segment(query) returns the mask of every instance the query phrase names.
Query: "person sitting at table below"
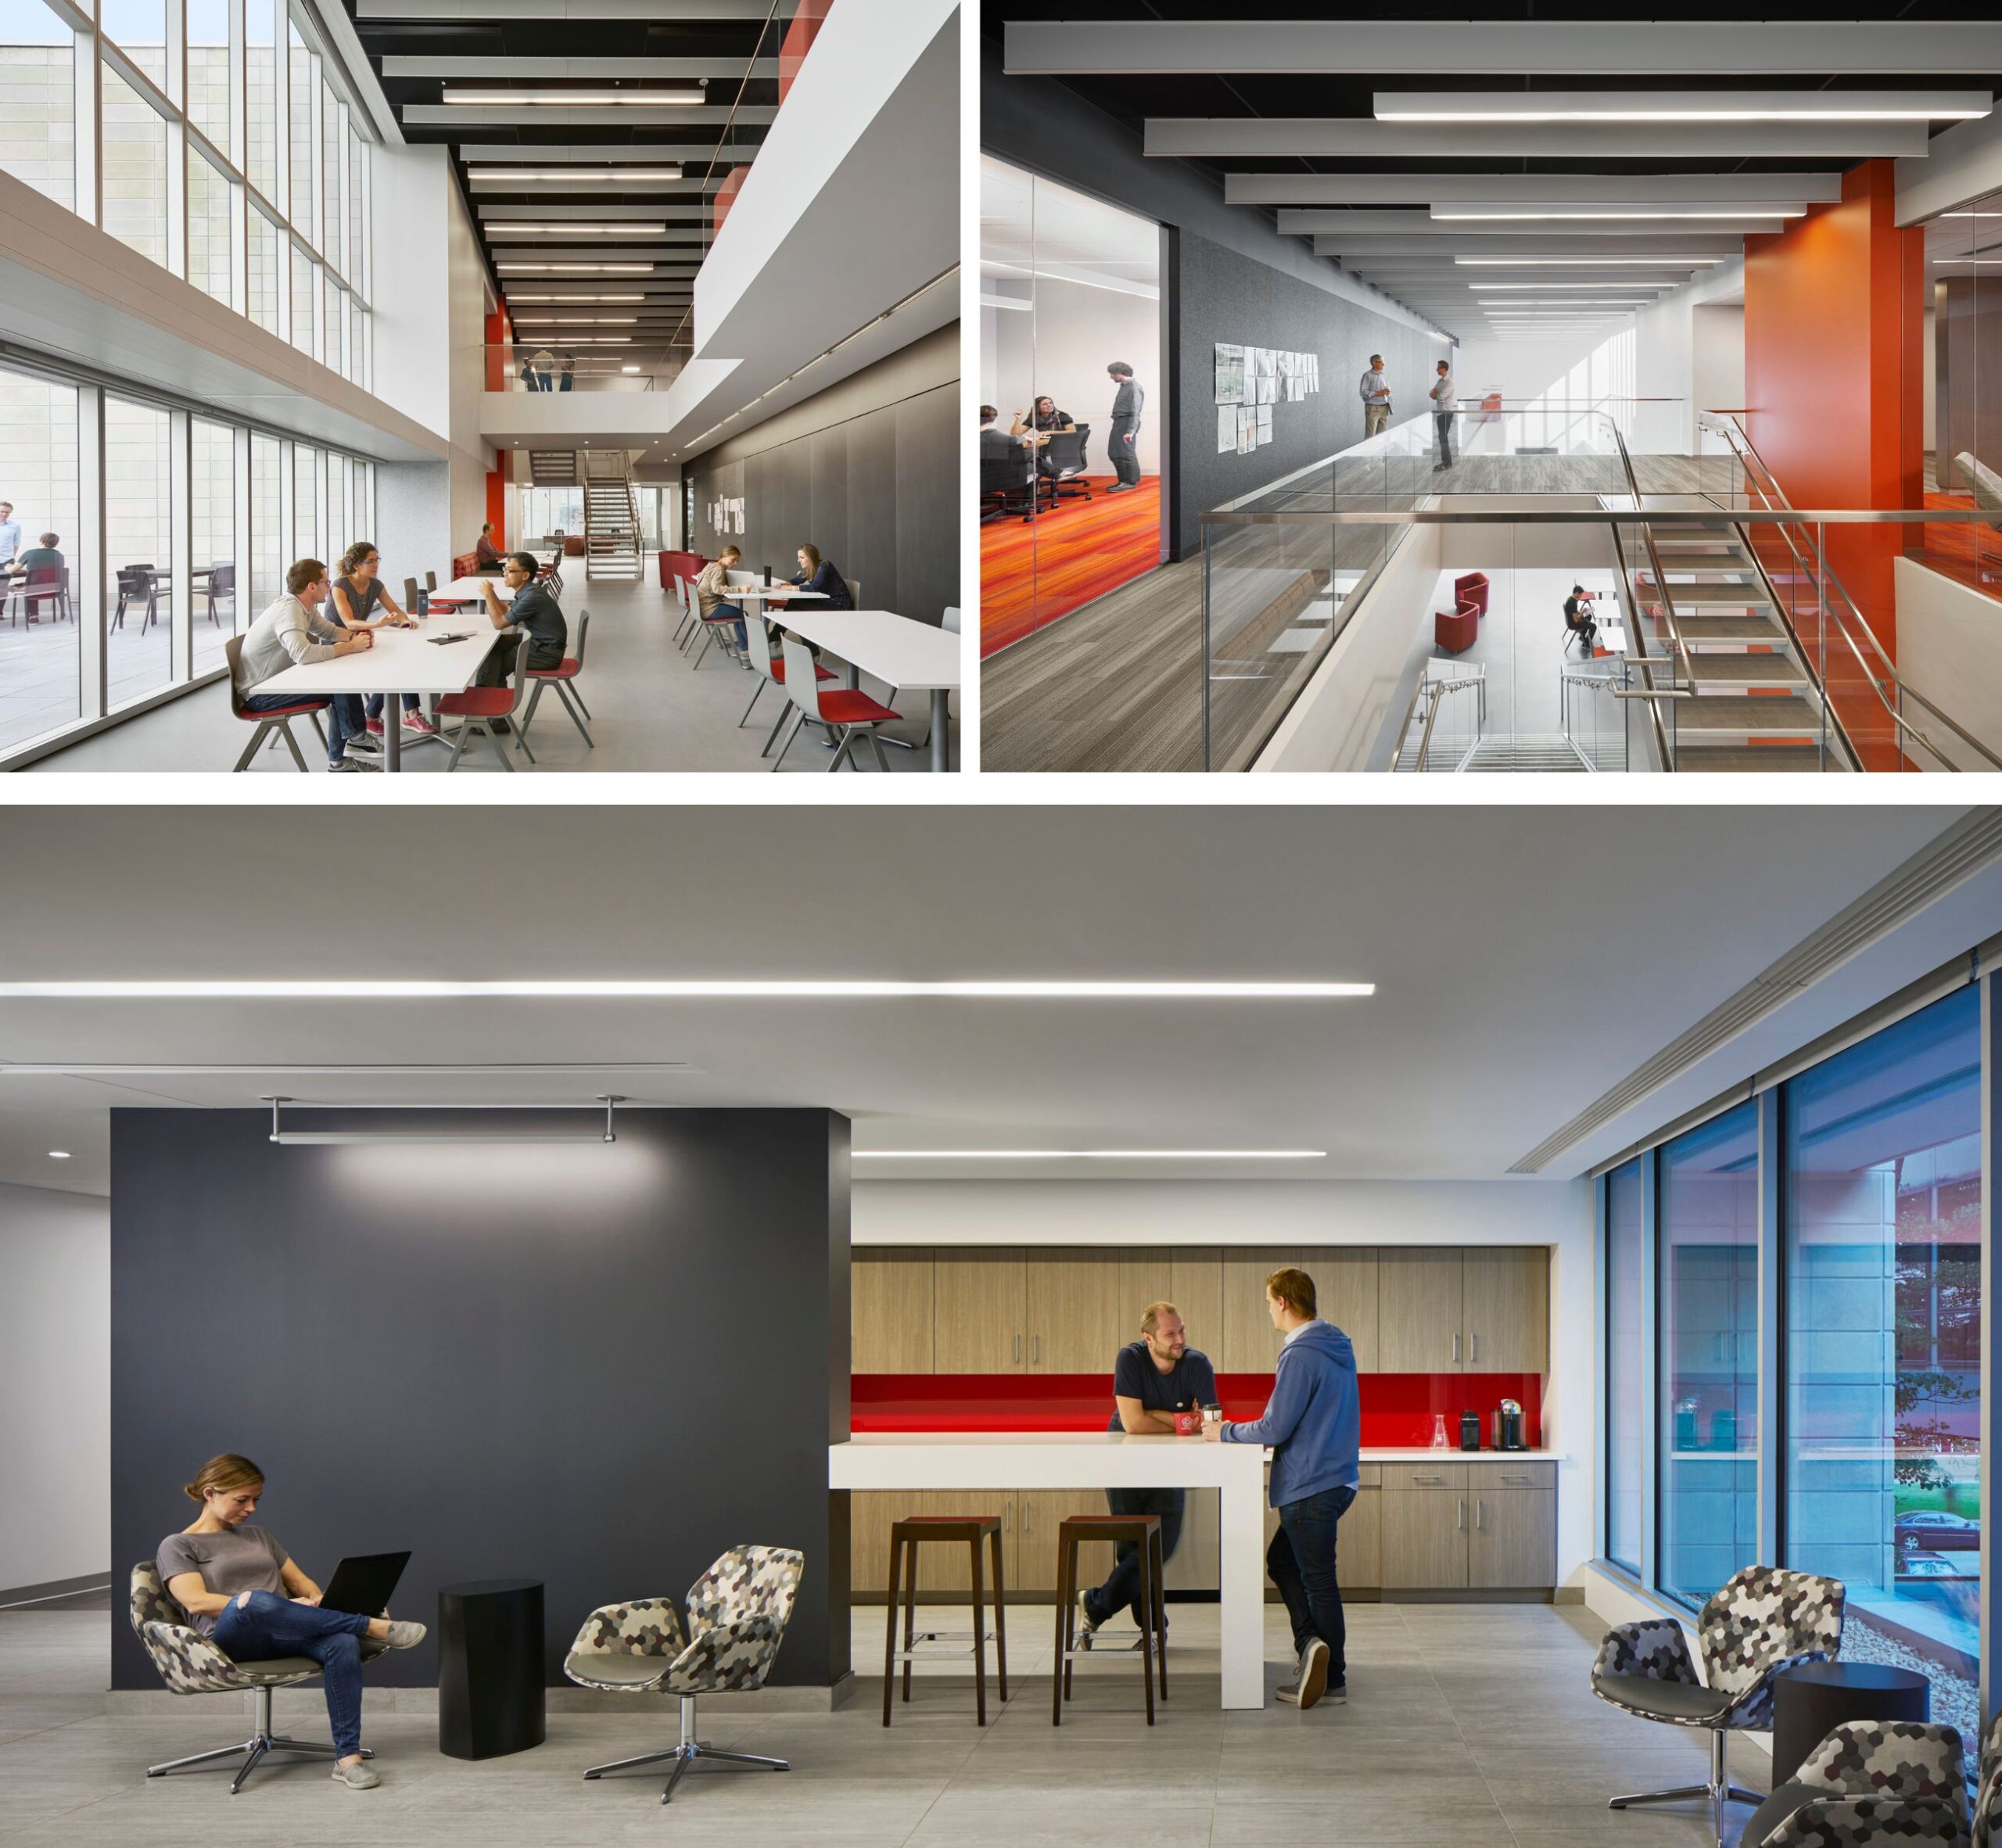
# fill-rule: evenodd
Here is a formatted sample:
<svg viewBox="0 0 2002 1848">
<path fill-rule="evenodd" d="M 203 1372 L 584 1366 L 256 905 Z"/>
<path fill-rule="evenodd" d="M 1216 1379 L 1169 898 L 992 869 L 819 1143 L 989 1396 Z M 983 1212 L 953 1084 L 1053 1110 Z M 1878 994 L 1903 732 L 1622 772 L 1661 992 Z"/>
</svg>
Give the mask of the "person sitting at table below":
<svg viewBox="0 0 2002 1848">
<path fill-rule="evenodd" d="M 483 522 L 475 548 L 475 569 L 480 572 L 497 571 L 504 563 L 504 555 L 491 537 L 493 529 L 491 522 Z"/>
<path fill-rule="evenodd" d="M 748 633 L 742 607 L 733 600 L 727 573 L 741 565 L 741 548 L 728 544 L 705 567 L 694 582 L 699 614 L 705 620 L 720 615 L 735 618 L 735 635 L 740 651 L 748 648 Z"/>
<path fill-rule="evenodd" d="M 490 617 L 495 628 L 508 631 L 490 651 L 475 677 L 475 685 L 500 686 L 512 680 L 516 652 L 526 637 L 529 651 L 526 665 L 530 670 L 560 667 L 567 647 L 567 623 L 553 594 L 537 580 L 537 562 L 527 552 L 516 552 L 508 556 L 502 578 L 512 601 L 504 608 L 490 582 L 480 585 Z M 507 719 L 494 720 L 497 730 L 509 730 Z"/>
<path fill-rule="evenodd" d="M 1036 463 L 1039 472 L 1054 477 L 1059 470 L 1046 453 L 1047 432 L 1074 430 L 1076 425 L 1069 414 L 1060 410 L 1051 397 L 1044 394 L 1035 398 L 1029 422 L 1025 426 L 1021 411 L 1015 411 L 1010 435 L 1035 442 L 1037 450 Z"/>
<path fill-rule="evenodd" d="M 1346 1333 L 1318 1317 L 1315 1283 L 1304 1271 L 1289 1267 L 1274 1271 L 1266 1279 L 1265 1299 L 1273 1325 L 1284 1337 L 1266 1412 L 1260 1420 L 1205 1426 L 1206 1438 L 1272 1447 L 1269 1495 L 1280 1523 L 1267 1552 L 1268 1570 L 1288 1608 L 1298 1660 L 1296 1680 L 1277 1690 L 1279 1698 L 1309 1709 L 1323 1698 L 1346 1702 L 1345 1625 L 1336 1570 L 1336 1525 L 1358 1492 L 1360 1432 L 1358 1375 L 1352 1344 Z"/>
<path fill-rule="evenodd" d="M 811 544 L 799 547 L 796 555 L 801 570 L 788 581 L 797 587 L 823 594 L 827 599 L 824 608 L 834 610 L 848 610 L 854 607 L 847 587 L 836 568 L 824 561 L 817 548 Z"/>
<path fill-rule="evenodd" d="M 1175 1435 L 1175 1413 L 1198 1411 L 1218 1397 L 1214 1370 L 1207 1356 L 1187 1345 L 1184 1324 L 1174 1304 L 1161 1301 L 1146 1308 L 1140 1319 L 1139 1339 L 1122 1347 L 1116 1356 L 1113 1384 L 1115 1408 L 1107 1430 L 1128 1434 Z M 1089 1649 L 1094 1633 L 1115 1611 L 1130 1607 L 1137 1627 L 1146 1623 L 1139 1602 L 1139 1566 L 1138 1546 L 1121 1543 L 1112 1572 L 1103 1586 L 1081 1592 L 1078 1606 L 1085 1630 L 1079 1646 Z M 1184 1515 L 1186 1493 L 1181 1488 L 1134 1488 L 1113 1487 L 1105 1491 L 1112 1514 L 1161 1516 L 1163 1563 L 1175 1552 Z"/>
<path fill-rule="evenodd" d="M 243 710 L 254 713 L 295 704 L 308 695 L 300 692 L 256 694 L 254 687 L 293 665 L 308 665 L 360 652 L 373 646 L 373 631 L 347 632 L 320 612 L 329 590 L 327 567 L 318 560 L 307 558 L 294 562 L 285 574 L 286 592 L 258 616 L 242 639 L 237 687 Z M 330 771 L 352 771 L 367 767 L 349 753 L 372 754 L 382 748 L 367 732 L 362 699 L 357 694 L 332 694 L 328 727 Z"/>
<path fill-rule="evenodd" d="M 37 545 L 20 553 L 11 565 L 2 568 L 9 575 L 20 577 L 38 569 L 62 569 L 66 563 L 59 549 L 60 536 L 52 532 L 39 534 Z"/>
<path fill-rule="evenodd" d="M 386 587 L 379 581 L 380 556 L 371 544 L 364 540 L 353 544 L 339 561 L 340 574 L 333 580 L 331 603 L 334 619 L 344 630 L 368 630 L 385 626 L 416 627 L 415 619 L 399 608 Z M 436 727 L 422 711 L 420 695 L 407 693 L 402 695 L 404 729 L 435 735 Z M 370 694 L 365 705 L 367 731 L 378 737 L 383 733 L 384 695 Z"/>
<path fill-rule="evenodd" d="M 428 1634 L 422 1623 L 332 1612 L 321 1608 L 321 1588 L 305 1574 L 268 1530 L 248 1524 L 264 1492 L 264 1473 L 246 1457 L 228 1453 L 210 1459 L 183 1490 L 203 1510 L 194 1523 L 163 1539 L 155 1561 L 163 1585 L 197 1629 L 236 1663 L 303 1656 L 320 1664 L 335 1754 L 332 1779 L 353 1790 L 375 1788 L 381 1778 L 361 1755 L 361 1640 L 365 1638 L 397 1650 L 417 1647 Z"/>
</svg>

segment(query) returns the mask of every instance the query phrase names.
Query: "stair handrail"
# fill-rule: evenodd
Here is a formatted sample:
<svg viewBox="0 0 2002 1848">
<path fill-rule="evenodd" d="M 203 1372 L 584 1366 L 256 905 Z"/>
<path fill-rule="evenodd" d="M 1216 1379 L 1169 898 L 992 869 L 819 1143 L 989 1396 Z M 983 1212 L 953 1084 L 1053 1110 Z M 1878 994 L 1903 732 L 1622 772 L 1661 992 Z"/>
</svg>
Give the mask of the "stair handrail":
<svg viewBox="0 0 2002 1848">
<path fill-rule="evenodd" d="M 1803 527 L 1799 535 L 1819 567 L 1819 573 L 1802 554 L 1785 522 L 1778 526 L 1806 581 L 1832 587 L 1839 602 L 1824 596 L 1823 601 L 1835 612 L 1836 630 L 1891 721 L 1950 772 L 1959 770 L 1926 733 L 1908 721 L 1885 691 L 1886 684 L 1896 689 L 1900 701 L 1908 698 L 1917 703 L 1992 768 L 2002 769 L 2002 760 L 1927 697 L 1903 681 L 1886 651 L 1827 559 L 1824 551 Z M 1745 469 L 1746 482 L 1767 511 L 1792 511 L 1774 473 L 1757 451 L 1735 414 L 1700 412 L 1699 427 L 1724 437 Z M 1853 632 L 1859 628 L 1882 666 L 1881 677 L 1865 658 Z M 1747 536 L 1746 550 L 1770 590 L 1773 587 Z M 1824 662 L 1820 677 L 1825 684 L 1828 673 Z M 1775 608 L 1785 609 L 1774 592 Z M 1753 478 L 1754 468 L 1763 482 Z"/>
<path fill-rule="evenodd" d="M 1620 522 L 1614 521 L 1609 527 L 1618 572 L 1618 590 L 1629 636 L 1639 655 L 1635 663 L 1649 678 L 1645 688 L 1613 688 L 1615 699 L 1636 698 L 1645 700 L 1654 731 L 1658 758 L 1664 770 L 1672 773 L 1676 767 L 1674 747 L 1664 725 L 1659 702 L 1662 698 L 1683 696 L 1677 691 L 1656 689 L 1652 679 L 1654 664 L 1646 658 L 1646 640 L 1620 533 Z"/>
<path fill-rule="evenodd" d="M 1481 687 L 1483 677 L 1469 674 L 1451 679 L 1433 678 L 1421 672 L 1411 706 L 1408 706 L 1405 721 L 1407 728 L 1417 700 L 1429 687 L 1433 694 L 1416 757 L 1410 768 L 1414 773 L 1425 770 L 1433 729 L 1445 695 Z M 1476 702 L 1475 742 L 1455 769 L 1462 770 L 1482 741 L 1481 716 L 1485 700 Z M 1397 756 L 1391 761 L 1394 772 L 1399 767 Z M 1399 757 L 1405 730 L 1401 729 Z"/>
</svg>

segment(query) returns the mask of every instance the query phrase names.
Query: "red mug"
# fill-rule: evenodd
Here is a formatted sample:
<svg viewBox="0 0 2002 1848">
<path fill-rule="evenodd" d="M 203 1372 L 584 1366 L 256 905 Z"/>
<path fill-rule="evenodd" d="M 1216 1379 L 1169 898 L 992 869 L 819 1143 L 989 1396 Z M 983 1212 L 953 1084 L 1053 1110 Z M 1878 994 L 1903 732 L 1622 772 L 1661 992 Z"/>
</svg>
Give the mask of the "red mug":
<svg viewBox="0 0 2002 1848">
<path fill-rule="evenodd" d="M 1176 1435 L 1182 1436 L 1200 1436 L 1203 1431 L 1203 1414 L 1198 1410 L 1176 1411 L 1173 1415 Z"/>
</svg>

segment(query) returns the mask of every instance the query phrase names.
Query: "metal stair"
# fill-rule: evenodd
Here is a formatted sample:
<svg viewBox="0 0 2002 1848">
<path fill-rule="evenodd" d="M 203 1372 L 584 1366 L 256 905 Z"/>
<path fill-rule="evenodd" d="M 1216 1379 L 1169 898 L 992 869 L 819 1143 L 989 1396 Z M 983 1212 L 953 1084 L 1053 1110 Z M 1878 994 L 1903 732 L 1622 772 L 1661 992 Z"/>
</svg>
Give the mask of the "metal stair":
<svg viewBox="0 0 2002 1848">
<path fill-rule="evenodd" d="M 578 483 L 577 454 L 573 450 L 545 450 L 532 448 L 529 450 L 529 485 L 535 486 L 573 486 Z"/>
<path fill-rule="evenodd" d="M 637 580 L 641 575 L 639 520 L 628 454 L 622 451 L 596 453 L 586 458 L 583 476 L 587 579 Z"/>
</svg>

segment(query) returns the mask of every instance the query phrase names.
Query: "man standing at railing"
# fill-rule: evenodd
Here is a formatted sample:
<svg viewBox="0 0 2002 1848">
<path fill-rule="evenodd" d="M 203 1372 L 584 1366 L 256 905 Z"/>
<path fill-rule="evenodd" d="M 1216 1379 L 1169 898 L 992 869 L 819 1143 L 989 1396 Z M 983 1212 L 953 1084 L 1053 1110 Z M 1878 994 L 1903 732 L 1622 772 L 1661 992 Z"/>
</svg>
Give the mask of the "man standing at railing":
<svg viewBox="0 0 2002 1848">
<path fill-rule="evenodd" d="M 1365 418 L 1365 440 L 1374 436 L 1387 428 L 1391 409 L 1390 390 L 1382 354 L 1372 355 L 1369 369 L 1362 375 L 1359 389 Z"/>
<path fill-rule="evenodd" d="M 1439 458 L 1434 466 L 1434 472 L 1449 471 L 1454 462 L 1451 444 L 1456 400 L 1456 390 L 1448 362 L 1441 359 L 1437 364 L 1437 380 L 1428 394 L 1433 402 Z"/>
</svg>

